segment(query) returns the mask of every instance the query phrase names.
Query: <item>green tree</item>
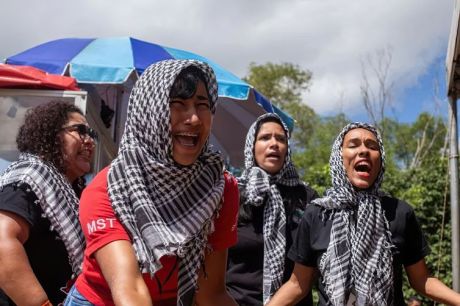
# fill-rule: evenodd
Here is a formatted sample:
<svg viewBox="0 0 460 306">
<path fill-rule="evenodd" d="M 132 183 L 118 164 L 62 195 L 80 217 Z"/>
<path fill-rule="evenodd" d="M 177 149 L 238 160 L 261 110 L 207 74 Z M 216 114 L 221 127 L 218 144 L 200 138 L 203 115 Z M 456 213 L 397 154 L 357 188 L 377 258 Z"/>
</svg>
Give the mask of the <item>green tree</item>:
<svg viewBox="0 0 460 306">
<path fill-rule="evenodd" d="M 299 173 L 304 181 L 308 182 L 311 186 L 321 194 L 329 187 L 331 186 L 331 182 L 329 170 L 329 159 L 333 142 L 339 133 L 346 124 L 349 123 L 349 119 L 343 114 L 339 114 L 335 116 L 319 118 L 312 132 L 308 135 L 309 139 L 308 144 L 303 150 L 296 150 L 293 155 L 294 164 L 298 167 Z"/>
<path fill-rule="evenodd" d="M 308 70 L 305 70 L 298 66 L 291 63 L 285 63 L 277 64 L 269 62 L 261 65 L 250 63 L 248 75 L 243 79 L 247 82 L 252 85 L 278 107 L 282 107 L 286 104 L 293 103 L 291 102 L 298 103 L 302 102 L 301 94 L 308 90 L 311 84 L 312 73 Z"/>
<path fill-rule="evenodd" d="M 452 279 L 451 266 L 451 236 L 449 200 L 448 175 L 448 161 L 445 155 L 445 141 L 447 130 L 443 119 L 423 112 L 418 117 L 416 121 L 412 123 L 399 124 L 393 120 L 388 120 L 386 124 L 387 132 L 385 136 L 386 151 L 391 153 L 387 159 L 387 165 L 383 189 L 394 196 L 404 200 L 413 206 L 424 233 L 431 248 L 431 253 L 426 257 L 426 261 L 432 273 L 450 287 Z M 406 281 L 404 285 L 405 296 L 407 297 L 415 293 L 410 287 Z"/>
<path fill-rule="evenodd" d="M 452 282 L 451 259 L 451 242 L 450 238 L 451 234 L 449 200 L 448 177 L 448 162 L 446 158 L 438 156 L 427 159 L 421 167 L 414 168 L 395 171 L 392 168 L 391 173 L 386 173 L 384 183 L 384 190 L 395 196 L 408 202 L 414 209 L 420 224 L 431 249 L 430 253 L 425 259 L 429 267 L 432 274 L 442 280 L 446 285 L 451 286 Z M 415 294 L 415 290 L 411 289 L 406 279 L 404 286 L 404 292 L 406 297 Z M 429 302 L 426 298 L 424 301 Z"/>
<path fill-rule="evenodd" d="M 319 118 L 313 110 L 309 106 L 302 102 L 302 95 L 310 88 L 312 76 L 311 72 L 291 63 L 285 63 L 277 64 L 268 62 L 268 63 L 259 65 L 254 63 L 250 63 L 248 76 L 243 79 L 253 86 L 274 104 L 286 111 L 295 119 L 295 128 L 293 134 L 294 146 L 300 150 L 308 146 L 310 137 L 318 122 Z"/>
<path fill-rule="evenodd" d="M 283 108 L 286 111 L 293 117 L 295 121 L 295 125 L 294 130 L 292 134 L 295 147 L 301 150 L 311 146 L 311 134 L 315 132 L 320 124 L 321 120 L 319 116 L 308 106 L 306 104 L 295 102 L 291 102 L 286 104 Z"/>
</svg>

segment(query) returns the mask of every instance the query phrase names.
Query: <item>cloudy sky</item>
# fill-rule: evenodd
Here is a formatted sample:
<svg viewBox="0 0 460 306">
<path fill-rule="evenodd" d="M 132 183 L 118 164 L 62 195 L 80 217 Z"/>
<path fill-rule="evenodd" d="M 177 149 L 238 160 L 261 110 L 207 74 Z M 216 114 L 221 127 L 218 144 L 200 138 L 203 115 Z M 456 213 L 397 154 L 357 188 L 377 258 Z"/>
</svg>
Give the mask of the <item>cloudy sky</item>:
<svg viewBox="0 0 460 306">
<path fill-rule="evenodd" d="M 377 50 L 391 50 L 392 59 L 389 74 L 389 83 L 393 83 L 393 106 L 396 116 L 402 120 L 413 120 L 418 112 L 424 110 L 433 111 L 432 86 L 434 79 L 444 82 L 444 66 L 454 4 L 454 0 L 356 0 L 350 1 L 326 0 L 234 0 L 230 1 L 200 0 L 191 1 L 181 0 L 156 1 L 148 0 L 81 0 L 77 1 L 57 0 L 26 1 L 20 0 L 4 0 L 1 5 L 0 58 L 4 58 L 46 41 L 67 37 L 99 37 L 128 36 L 194 52 L 209 58 L 241 77 L 246 76 L 249 63 L 290 62 L 313 72 L 313 82 L 310 91 L 305 94 L 305 102 L 319 114 L 326 115 L 342 110 L 358 119 L 364 112 L 361 102 L 360 91 L 362 76 L 361 62 L 375 55 Z"/>
</svg>

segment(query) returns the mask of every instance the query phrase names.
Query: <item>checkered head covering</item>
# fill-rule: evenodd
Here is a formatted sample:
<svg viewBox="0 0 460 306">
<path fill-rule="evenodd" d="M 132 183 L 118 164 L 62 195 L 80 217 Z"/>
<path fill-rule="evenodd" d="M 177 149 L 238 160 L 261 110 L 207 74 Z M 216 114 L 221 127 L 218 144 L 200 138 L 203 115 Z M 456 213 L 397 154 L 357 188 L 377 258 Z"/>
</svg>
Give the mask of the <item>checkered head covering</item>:
<svg viewBox="0 0 460 306">
<path fill-rule="evenodd" d="M 18 161 L 12 163 L 0 176 L 0 189 L 10 184 L 14 184 L 18 186 L 24 183 L 28 185 L 37 198 L 36 204 L 42 209 L 44 217 L 48 219 L 51 225 L 51 230 L 55 230 L 60 238 L 63 242 L 67 251 L 72 269 L 75 275 L 80 273 L 83 259 L 83 252 L 85 245 L 84 237 L 78 219 L 78 214 L 79 200 L 75 192 L 65 176 L 51 163 L 44 161 L 34 154 L 26 153 L 20 153 Z"/>
<path fill-rule="evenodd" d="M 323 214 L 332 220 L 332 225 L 329 244 L 327 250 L 320 259 L 319 269 L 322 275 L 326 293 L 332 305 L 345 305 L 352 292 L 356 297 L 356 305 L 393 305 L 393 278 L 391 233 L 380 202 L 380 188 L 383 178 L 385 166 L 385 153 L 380 133 L 372 126 L 365 123 L 353 123 L 346 125 L 333 144 L 330 160 L 330 164 L 333 187 L 326 191 L 326 196 L 311 202 L 324 208 Z M 376 136 L 380 151 L 381 161 L 381 169 L 373 185 L 367 189 L 359 189 L 353 186 L 347 176 L 344 166 L 342 154 L 342 147 L 345 136 L 349 131 L 358 128 L 362 128 L 371 132 Z"/>
<path fill-rule="evenodd" d="M 165 255 L 177 255 L 179 260 L 178 305 L 191 305 L 196 289 L 199 268 L 203 262 L 208 236 L 213 230 L 213 220 L 220 209 L 224 186 L 223 161 L 219 153 L 211 151 L 206 144 L 196 162 L 189 166 L 177 165 L 172 156 L 172 145 L 169 102 L 171 88 L 180 72 L 190 66 L 194 66 L 203 72 L 209 96 L 211 112 L 215 112 L 217 97 L 217 82 L 213 71 L 207 64 L 192 60 L 168 60 L 153 64 L 145 71 L 135 85 L 130 97 L 128 109 L 128 116 L 118 156 L 111 164 L 108 176 L 108 190 L 114 211 L 131 236 L 135 252 L 142 271 L 152 275 L 161 268 L 160 258 Z"/>
<path fill-rule="evenodd" d="M 277 114 L 268 113 L 261 116 L 253 123 L 248 132 L 246 139 L 244 154 L 245 154 L 245 168 L 238 182 L 240 189 L 245 189 L 246 195 L 246 201 L 242 205 L 264 206 L 263 220 L 264 251 L 263 274 L 263 303 L 266 304 L 282 284 L 286 252 L 286 217 L 284 203 L 277 185 L 278 184 L 289 186 L 304 185 L 291 161 L 289 142 L 289 130 Z M 282 169 L 276 175 L 271 175 L 257 165 L 254 155 L 254 148 L 258 132 L 262 124 L 269 121 L 274 121 L 280 124 L 283 128 L 288 139 L 288 151 L 286 155 Z"/>
</svg>

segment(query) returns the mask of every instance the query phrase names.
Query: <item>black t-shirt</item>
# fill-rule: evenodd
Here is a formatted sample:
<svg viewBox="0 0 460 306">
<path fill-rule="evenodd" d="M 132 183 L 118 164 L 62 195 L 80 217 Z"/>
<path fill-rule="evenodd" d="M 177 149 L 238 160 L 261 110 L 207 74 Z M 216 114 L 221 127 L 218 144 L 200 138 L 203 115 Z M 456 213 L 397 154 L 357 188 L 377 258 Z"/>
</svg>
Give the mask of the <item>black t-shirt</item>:
<svg viewBox="0 0 460 306">
<path fill-rule="evenodd" d="M 408 266 L 417 262 L 429 254 L 429 248 L 413 210 L 411 206 L 405 202 L 391 197 L 382 197 L 381 202 L 386 218 L 389 223 L 392 242 L 396 248 L 393 251 L 394 292 L 395 298 L 394 305 L 405 305 L 402 289 L 402 266 Z M 332 220 L 323 221 L 321 217 L 321 208 L 316 205 L 309 205 L 305 211 L 299 226 L 298 234 L 288 254 L 289 258 L 298 263 L 312 267 L 318 267 L 320 258 L 327 249 L 329 242 Z M 319 298 L 319 305 L 328 305 L 321 276 L 318 282 Z"/>
<path fill-rule="evenodd" d="M 59 289 L 66 286 L 66 282 L 71 278 L 72 272 L 66 249 L 63 242 L 59 239 L 56 232 L 50 230 L 50 222 L 45 218 L 39 205 L 34 203 L 37 199 L 36 195 L 32 192 L 27 184 L 23 184 L 18 187 L 11 185 L 5 186 L 0 192 L 0 210 L 11 212 L 23 217 L 30 225 L 29 237 L 24 246 L 27 255 L 31 266 L 38 280 L 44 289 L 50 301 L 55 305 L 61 302 L 65 299 L 65 294 Z M 0 305 L 15 305 L 12 301 L 7 298 L 0 289 Z"/>
<path fill-rule="evenodd" d="M 238 240 L 237 244 L 229 249 L 226 280 L 228 290 L 230 294 L 240 306 L 253 306 L 262 305 L 263 293 L 262 285 L 263 281 L 263 257 L 264 253 L 263 230 L 263 214 L 264 206 L 259 207 L 252 207 L 252 219 L 250 222 L 238 225 Z M 288 250 L 292 244 L 299 223 L 302 217 L 306 204 L 318 197 L 317 193 L 309 187 L 299 186 L 291 187 L 278 185 L 286 210 L 286 250 Z M 293 269 L 294 263 L 286 257 L 283 282 L 289 279 Z M 311 295 L 297 305 L 312 305 Z"/>
</svg>

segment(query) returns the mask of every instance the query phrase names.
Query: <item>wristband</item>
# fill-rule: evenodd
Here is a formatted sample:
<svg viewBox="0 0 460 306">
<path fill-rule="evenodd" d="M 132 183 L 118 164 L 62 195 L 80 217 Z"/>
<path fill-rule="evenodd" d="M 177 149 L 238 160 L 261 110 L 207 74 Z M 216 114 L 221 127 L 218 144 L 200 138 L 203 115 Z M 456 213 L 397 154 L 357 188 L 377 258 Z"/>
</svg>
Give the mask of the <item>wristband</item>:
<svg viewBox="0 0 460 306">
<path fill-rule="evenodd" d="M 48 300 L 47 300 L 40 305 L 42 306 L 53 306 L 51 302 Z"/>
</svg>

